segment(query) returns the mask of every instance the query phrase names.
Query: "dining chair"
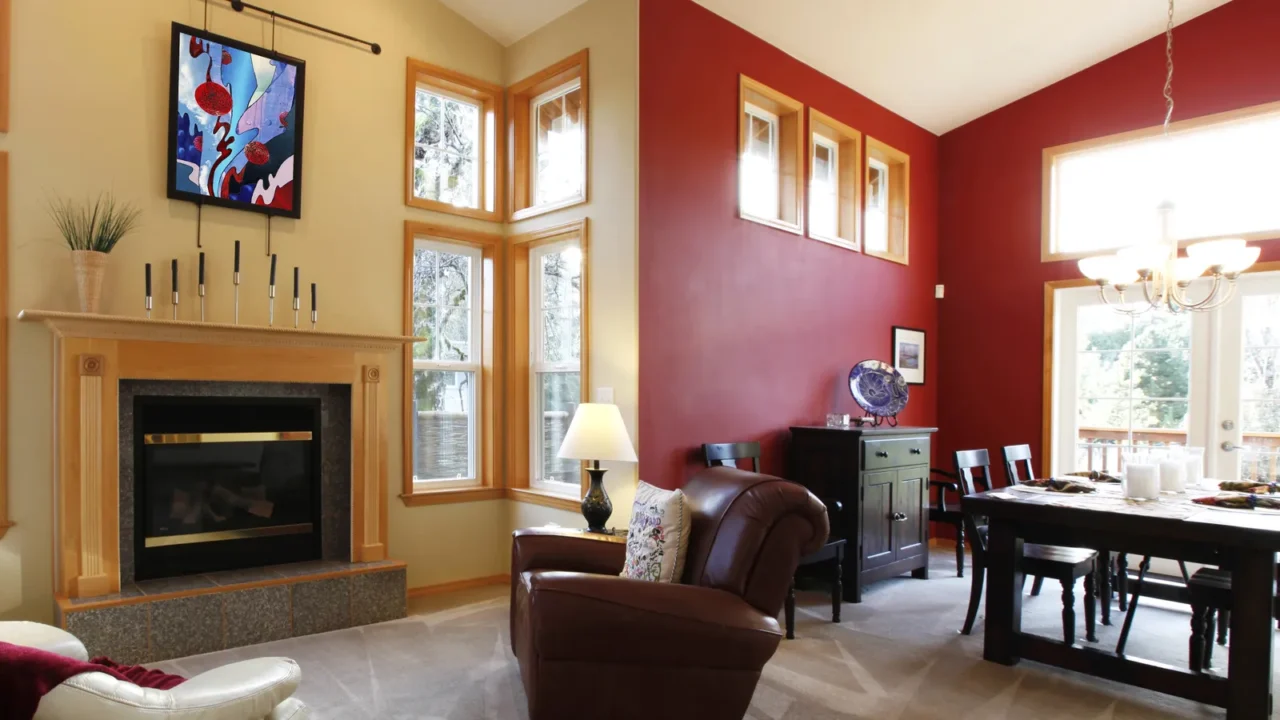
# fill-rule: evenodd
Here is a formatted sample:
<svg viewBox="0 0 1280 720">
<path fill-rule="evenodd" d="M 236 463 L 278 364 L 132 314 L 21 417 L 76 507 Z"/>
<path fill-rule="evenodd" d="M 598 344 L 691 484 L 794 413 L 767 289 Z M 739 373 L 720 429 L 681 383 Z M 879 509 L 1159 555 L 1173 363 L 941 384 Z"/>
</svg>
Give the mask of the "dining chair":
<svg viewBox="0 0 1280 720">
<path fill-rule="evenodd" d="M 1189 645 L 1189 668 L 1197 673 L 1209 669 L 1211 665 L 1216 626 L 1216 643 L 1224 646 L 1228 642 L 1232 604 L 1232 575 L 1230 571 L 1214 568 L 1201 568 L 1194 573 L 1187 582 L 1191 600 L 1191 635 Z M 1273 600 L 1273 617 L 1280 621 L 1280 596 Z"/>
<path fill-rule="evenodd" d="M 1034 479 L 1035 475 L 1030 445 L 1025 444 L 1019 445 L 1003 446 L 1002 451 L 1008 483 L 1011 487 L 1024 479 L 1028 480 Z M 1025 478 L 1022 472 L 1025 467 Z"/>
<path fill-rule="evenodd" d="M 1061 582 L 1063 607 L 1062 614 L 1064 642 L 1069 646 L 1075 643 L 1075 582 L 1082 577 L 1085 581 L 1085 621 L 1087 642 L 1096 642 L 1095 568 L 1097 553 L 1091 550 L 1030 544 L 1023 544 L 1023 555 L 1020 568 L 1024 576 L 1048 577 Z M 966 513 L 964 519 L 973 559 L 973 575 L 970 599 L 962 634 L 970 636 L 981 603 L 987 558 L 988 529 L 985 518 Z M 956 451 L 955 456 L 956 473 L 963 495 L 975 494 L 979 485 L 990 487 L 990 458 L 987 449 Z"/>
<path fill-rule="evenodd" d="M 954 473 L 936 468 L 930 468 L 929 490 L 937 490 L 936 501 L 932 503 L 928 513 L 929 521 L 951 526 L 954 530 L 956 542 L 955 551 L 957 570 L 957 577 L 963 578 L 965 562 L 964 555 L 965 533 L 964 513 L 958 508 L 949 507 L 947 503 L 947 492 L 953 492 L 958 495 L 962 494 L 958 476 Z M 991 488 L 984 486 L 983 491 Z"/>
<path fill-rule="evenodd" d="M 800 559 L 798 567 L 828 563 L 832 563 L 831 586 L 832 622 L 840 623 L 843 591 L 842 577 L 846 544 L 839 522 L 843 515 L 840 500 L 821 499 L 828 510 L 830 534 L 826 543 L 817 551 Z M 708 443 L 702 446 L 706 465 L 710 467 L 718 465 L 737 467 L 738 460 L 750 460 L 753 472 L 760 473 L 761 448 L 759 442 Z M 785 601 L 786 639 L 794 639 L 795 609 L 795 584 L 793 579 Z"/>
</svg>

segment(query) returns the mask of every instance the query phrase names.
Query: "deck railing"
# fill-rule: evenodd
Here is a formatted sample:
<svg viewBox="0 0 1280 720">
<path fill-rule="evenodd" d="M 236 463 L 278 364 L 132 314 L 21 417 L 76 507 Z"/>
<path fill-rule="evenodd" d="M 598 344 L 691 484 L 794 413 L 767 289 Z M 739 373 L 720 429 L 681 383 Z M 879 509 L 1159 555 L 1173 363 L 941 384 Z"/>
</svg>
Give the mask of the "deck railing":
<svg viewBox="0 0 1280 720">
<path fill-rule="evenodd" d="M 1131 443 L 1128 430 L 1118 428 L 1081 427 L 1078 434 L 1077 465 L 1079 469 L 1118 473 L 1123 471 L 1123 452 L 1132 449 L 1158 448 L 1188 444 L 1188 434 L 1184 430 L 1150 429 L 1133 430 Z M 1242 479 L 1273 482 L 1280 478 L 1280 433 L 1245 433 L 1243 437 L 1244 448 L 1239 449 Z"/>
</svg>

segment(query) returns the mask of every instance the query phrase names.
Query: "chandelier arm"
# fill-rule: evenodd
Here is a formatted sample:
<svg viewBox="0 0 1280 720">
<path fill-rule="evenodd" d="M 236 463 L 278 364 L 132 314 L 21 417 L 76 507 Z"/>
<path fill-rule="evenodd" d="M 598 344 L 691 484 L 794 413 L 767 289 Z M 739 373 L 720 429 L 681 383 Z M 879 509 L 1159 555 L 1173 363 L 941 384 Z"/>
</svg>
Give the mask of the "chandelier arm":
<svg viewBox="0 0 1280 720">
<path fill-rule="evenodd" d="M 1099 283 L 1099 296 L 1105 306 L 1110 307 L 1113 311 L 1123 315 L 1133 317 L 1144 313 L 1154 309 L 1154 306 L 1149 305 L 1135 309 L 1127 309 L 1116 303 L 1124 303 L 1124 292 L 1117 287 L 1117 302 L 1113 303 L 1106 295 L 1106 285 Z"/>
<path fill-rule="evenodd" d="M 1182 298 L 1177 302 L 1185 308 L 1192 311 L 1201 310 L 1208 310 L 1220 306 L 1224 301 L 1219 296 L 1219 292 L 1222 286 L 1222 276 L 1216 273 L 1213 278 L 1213 284 L 1205 299 L 1196 303 L 1191 303 L 1187 301 L 1187 295 L 1184 291 Z"/>
</svg>

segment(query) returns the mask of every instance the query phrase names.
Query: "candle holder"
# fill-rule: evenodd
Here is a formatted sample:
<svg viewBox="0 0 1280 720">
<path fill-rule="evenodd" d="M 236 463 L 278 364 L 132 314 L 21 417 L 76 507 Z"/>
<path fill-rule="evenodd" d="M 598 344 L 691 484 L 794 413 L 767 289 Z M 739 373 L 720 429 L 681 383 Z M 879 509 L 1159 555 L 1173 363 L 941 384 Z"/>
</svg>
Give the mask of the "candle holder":
<svg viewBox="0 0 1280 720">
<path fill-rule="evenodd" d="M 175 258 L 171 263 L 171 293 L 172 315 L 173 320 L 178 320 L 179 295 L 178 274 L 178 262 Z"/>
<path fill-rule="evenodd" d="M 146 263 L 144 267 L 145 299 L 144 305 L 147 319 L 151 319 L 153 306 L 152 286 L 151 263 Z"/>
<path fill-rule="evenodd" d="M 299 298 L 295 296 L 293 299 L 292 307 L 294 315 L 294 321 L 293 325 L 294 329 L 297 329 L 299 324 L 299 319 L 300 303 Z"/>
<path fill-rule="evenodd" d="M 240 257 L 241 241 L 236 240 L 234 247 L 234 262 L 233 273 L 234 295 L 234 324 L 239 325 L 239 288 L 241 279 L 240 276 Z"/>
<path fill-rule="evenodd" d="M 145 303 L 146 317 L 150 320 L 152 316 L 153 304 L 153 300 L 152 296 L 148 294 L 145 298 Z"/>
<path fill-rule="evenodd" d="M 311 328 L 313 331 L 316 330 L 318 314 L 314 309 L 311 313 Z"/>
</svg>

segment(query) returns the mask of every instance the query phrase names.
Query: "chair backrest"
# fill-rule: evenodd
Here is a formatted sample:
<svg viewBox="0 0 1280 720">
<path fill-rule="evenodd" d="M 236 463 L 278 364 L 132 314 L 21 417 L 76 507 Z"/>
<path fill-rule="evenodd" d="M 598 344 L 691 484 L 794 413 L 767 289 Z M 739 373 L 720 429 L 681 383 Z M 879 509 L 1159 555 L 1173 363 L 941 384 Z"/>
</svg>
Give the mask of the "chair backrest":
<svg viewBox="0 0 1280 720">
<path fill-rule="evenodd" d="M 702 445 L 707 467 L 722 466 L 737 467 L 737 460 L 749 458 L 752 462 L 752 470 L 758 473 L 760 469 L 761 448 L 759 442 L 735 442 L 731 443 L 714 443 Z"/>
<path fill-rule="evenodd" d="M 827 508 L 820 500 L 801 485 L 780 478 L 727 467 L 713 467 L 698 471 L 682 488 L 692 512 L 692 525 L 683 583 L 719 589 L 739 596 L 766 615 L 775 616 L 781 609 L 801 557 L 819 550 L 827 540 L 829 529 Z"/>
<path fill-rule="evenodd" d="M 1007 479 L 1010 486 L 1018 484 L 1022 480 L 1029 480 L 1035 477 L 1030 446 L 1023 443 L 1023 445 L 1003 446 L 1002 451 L 1005 464 Z M 1025 478 L 1021 473 L 1019 463 L 1025 463 Z"/>
<path fill-rule="evenodd" d="M 992 489 L 989 452 L 985 449 L 957 451 L 955 455 L 956 472 L 963 496 L 987 491 Z M 964 517 L 965 527 L 974 555 L 975 563 L 985 563 L 986 541 L 986 518 L 966 513 Z"/>
</svg>

